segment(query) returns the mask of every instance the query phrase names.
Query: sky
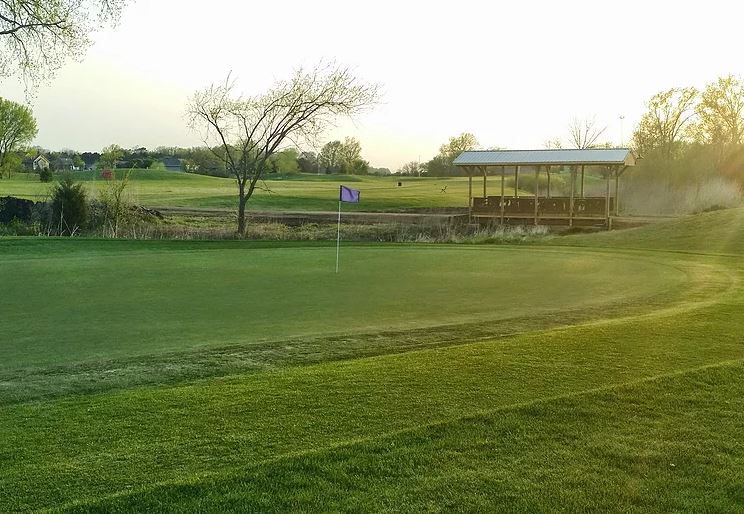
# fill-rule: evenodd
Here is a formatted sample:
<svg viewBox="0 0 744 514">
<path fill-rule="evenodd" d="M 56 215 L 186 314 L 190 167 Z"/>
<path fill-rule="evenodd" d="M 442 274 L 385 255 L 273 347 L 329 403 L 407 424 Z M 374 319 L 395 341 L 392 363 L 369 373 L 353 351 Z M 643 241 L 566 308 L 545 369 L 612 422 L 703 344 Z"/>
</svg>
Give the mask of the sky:
<svg viewBox="0 0 744 514">
<path fill-rule="evenodd" d="M 95 33 L 94 44 L 79 62 L 69 62 L 49 83 L 39 88 L 31 103 L 40 129 L 35 143 L 45 148 L 96 151 L 113 142 L 125 147 L 189 146 L 202 144 L 199 135 L 188 128 L 184 114 L 189 97 L 197 90 L 222 81 L 231 72 L 240 90 L 248 95 L 264 93 L 277 80 L 289 77 L 297 67 L 332 61 L 350 68 L 359 78 L 382 86 L 382 102 L 353 121 L 342 120 L 323 137 L 325 142 L 349 136 L 361 140 L 363 155 L 374 166 L 396 170 L 405 162 L 430 159 L 450 136 L 472 131 L 483 147 L 542 148 L 547 140 L 566 139 L 571 119 L 593 118 L 606 130 L 601 139 L 616 145 L 627 142 L 651 95 L 676 86 L 702 87 L 724 74 L 744 75 L 737 2 L 723 1 L 534 1 L 338 1 L 334 0 L 254 2 L 214 0 L 208 3 L 183 0 L 137 0 L 126 8 L 118 25 Z M 0 96 L 25 103 L 24 89 L 17 78 L 0 80 Z"/>
</svg>

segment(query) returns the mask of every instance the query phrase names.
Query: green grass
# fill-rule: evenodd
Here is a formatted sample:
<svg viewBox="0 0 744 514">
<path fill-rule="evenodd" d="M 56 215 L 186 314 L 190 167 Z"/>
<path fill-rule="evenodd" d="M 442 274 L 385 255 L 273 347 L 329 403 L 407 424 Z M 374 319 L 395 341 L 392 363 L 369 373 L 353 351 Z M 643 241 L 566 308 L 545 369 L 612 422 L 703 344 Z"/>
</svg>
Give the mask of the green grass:
<svg viewBox="0 0 744 514">
<path fill-rule="evenodd" d="M 744 239 L 734 228 L 741 211 L 732 210 L 615 234 L 558 238 L 565 247 L 356 246 L 344 249 L 347 264 L 339 278 L 328 272 L 330 246 L 289 244 L 121 242 L 11 239 L 0 241 L 0 283 L 13 287 L 2 298 L 3 334 L 13 334 L 0 345 L 6 365 L 0 373 L 0 460 L 0 511 L 65 510 L 80 512 L 199 512 L 292 511 L 734 512 L 744 503 L 744 394 L 744 267 L 734 253 Z M 126 309 L 111 310 L 105 322 L 84 316 L 105 294 Z M 85 292 L 83 301 L 58 308 L 64 288 Z M 146 374 L 107 387 L 102 375 Z M 238 307 L 217 293 L 248 290 Z M 243 257 L 248 273 L 229 274 L 230 266 Z M 26 382 L 41 391 L 24 397 L 19 387 Z M 275 308 L 260 312 L 258 297 Z M 169 296 L 174 304 L 157 310 Z"/>
<path fill-rule="evenodd" d="M 283 177 L 273 177 L 261 183 L 248 205 L 250 210 L 321 211 L 333 211 L 337 209 L 339 184 L 347 184 L 361 191 L 362 203 L 345 205 L 345 210 L 370 211 L 401 211 L 418 208 L 467 208 L 468 183 L 466 178 L 373 177 L 369 176 L 321 176 L 303 175 Z M 183 173 L 149 170 L 133 170 L 131 177 L 130 191 L 135 202 L 148 206 L 215 208 L 237 209 L 237 188 L 234 180 Z M 10 195 L 39 200 L 48 196 L 51 185 L 38 182 L 36 174 L 16 174 L 10 179 L 0 180 L 0 196 Z M 83 181 L 93 196 L 104 183 L 97 172 L 77 172 L 73 175 Z M 477 180 L 473 183 L 475 194 L 482 190 L 482 183 Z M 489 182 L 491 188 L 497 187 L 497 178 L 491 178 Z M 403 183 L 402 187 L 397 186 L 399 181 Z"/>
<path fill-rule="evenodd" d="M 63 255 L 38 256 L 36 241 L 27 253 L 22 243 L 1 251 L 3 265 L 0 274 L 5 293 L 0 300 L 6 344 L 0 347 L 0 369 L 70 363 L 106 358 L 128 357 L 201 347 L 245 344 L 303 336 L 413 328 L 478 321 L 496 321 L 520 316 L 527 306 L 536 317 L 550 311 L 587 307 L 644 297 L 682 284 L 686 275 L 675 267 L 630 257 L 607 255 L 598 260 L 594 254 L 547 249 L 532 251 L 507 248 L 412 246 L 347 246 L 343 249 L 342 274 L 334 274 L 335 246 L 281 248 L 247 243 L 222 248 L 213 244 L 107 241 L 55 242 Z M 520 283 L 503 295 L 503 284 L 514 276 Z M 619 285 L 606 281 L 604 277 L 613 272 Z M 551 269 L 561 269 L 561 273 L 544 273 Z"/>
</svg>

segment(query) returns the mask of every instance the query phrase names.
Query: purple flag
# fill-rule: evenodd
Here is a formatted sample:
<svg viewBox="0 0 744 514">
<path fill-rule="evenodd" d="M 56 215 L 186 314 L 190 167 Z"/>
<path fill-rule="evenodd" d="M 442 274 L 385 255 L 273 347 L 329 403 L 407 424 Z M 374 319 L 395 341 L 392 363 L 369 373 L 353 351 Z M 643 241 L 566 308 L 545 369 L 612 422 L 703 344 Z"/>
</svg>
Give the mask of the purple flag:
<svg viewBox="0 0 744 514">
<path fill-rule="evenodd" d="M 358 203 L 360 200 L 360 191 L 349 188 L 345 186 L 341 185 L 340 188 L 340 195 L 339 199 L 341 202 L 354 203 Z"/>
</svg>

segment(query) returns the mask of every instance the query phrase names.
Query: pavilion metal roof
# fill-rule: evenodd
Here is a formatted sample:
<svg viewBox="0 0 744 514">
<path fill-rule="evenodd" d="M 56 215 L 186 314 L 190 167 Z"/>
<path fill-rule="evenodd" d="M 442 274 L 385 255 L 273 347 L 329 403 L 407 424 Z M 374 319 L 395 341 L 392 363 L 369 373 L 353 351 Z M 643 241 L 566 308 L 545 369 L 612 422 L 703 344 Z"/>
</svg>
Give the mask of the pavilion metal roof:
<svg viewBox="0 0 744 514">
<path fill-rule="evenodd" d="M 553 149 L 519 150 L 479 151 L 466 151 L 460 154 L 454 161 L 454 165 L 459 166 L 516 166 L 577 165 L 612 165 L 635 166 L 636 157 L 630 149 L 624 148 L 616 149 Z"/>
</svg>

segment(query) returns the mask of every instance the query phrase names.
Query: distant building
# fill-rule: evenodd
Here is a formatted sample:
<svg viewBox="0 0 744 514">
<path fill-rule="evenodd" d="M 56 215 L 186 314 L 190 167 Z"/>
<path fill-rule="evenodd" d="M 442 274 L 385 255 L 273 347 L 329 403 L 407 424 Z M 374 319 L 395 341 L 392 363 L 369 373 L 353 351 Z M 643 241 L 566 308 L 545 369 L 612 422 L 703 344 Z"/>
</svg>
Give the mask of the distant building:
<svg viewBox="0 0 744 514">
<path fill-rule="evenodd" d="M 178 172 L 183 171 L 181 160 L 177 158 L 171 157 L 166 157 L 160 160 L 167 171 L 176 171 Z"/>
<path fill-rule="evenodd" d="M 32 164 L 32 170 L 35 171 L 45 170 L 50 168 L 50 163 L 48 159 L 43 155 L 39 155 L 33 159 Z"/>
<path fill-rule="evenodd" d="M 76 166 L 74 160 L 69 157 L 60 157 L 55 159 L 53 163 L 53 169 L 60 171 L 78 171 L 82 168 L 80 166 Z"/>
</svg>

